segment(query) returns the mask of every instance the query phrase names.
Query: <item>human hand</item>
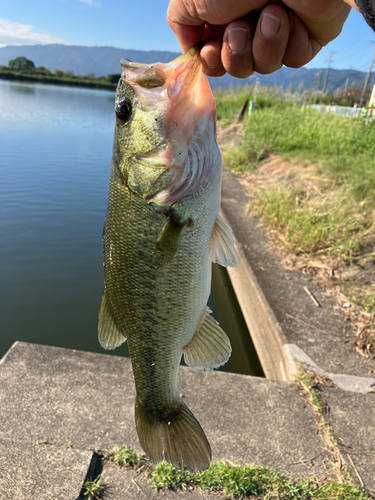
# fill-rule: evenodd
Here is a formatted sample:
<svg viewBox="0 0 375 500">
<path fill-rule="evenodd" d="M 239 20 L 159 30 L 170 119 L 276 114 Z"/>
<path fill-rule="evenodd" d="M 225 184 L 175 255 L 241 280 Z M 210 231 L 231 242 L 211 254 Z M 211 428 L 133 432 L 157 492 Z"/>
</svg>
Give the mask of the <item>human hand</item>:
<svg viewBox="0 0 375 500">
<path fill-rule="evenodd" d="M 307 64 L 325 45 L 338 36 L 351 8 L 341 0 L 274 0 L 279 3 L 270 3 L 266 0 L 170 0 L 167 15 L 167 21 L 176 36 L 182 51 L 185 52 L 202 40 L 206 45 L 200 50 L 205 73 L 210 76 L 221 76 L 227 72 L 233 76 L 243 78 L 250 76 L 255 71 L 264 75 L 277 70 L 283 65 L 296 68 Z"/>
</svg>

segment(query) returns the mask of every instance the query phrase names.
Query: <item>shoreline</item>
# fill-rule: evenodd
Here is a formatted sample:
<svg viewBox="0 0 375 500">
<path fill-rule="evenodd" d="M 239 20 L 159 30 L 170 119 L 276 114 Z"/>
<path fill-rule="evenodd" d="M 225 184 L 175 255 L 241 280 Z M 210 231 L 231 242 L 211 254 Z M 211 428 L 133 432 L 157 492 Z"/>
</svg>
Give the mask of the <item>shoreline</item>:
<svg viewBox="0 0 375 500">
<path fill-rule="evenodd" d="M 29 75 L 19 74 L 15 72 L 8 72 L 0 70 L 0 80 L 16 81 L 28 83 L 37 83 L 51 85 L 63 86 L 98 89 L 101 90 L 115 91 L 117 84 L 108 82 L 97 82 L 93 80 L 83 81 L 85 80 L 65 79 L 59 78 L 51 76 L 52 77 L 40 77 L 36 75 Z"/>
</svg>

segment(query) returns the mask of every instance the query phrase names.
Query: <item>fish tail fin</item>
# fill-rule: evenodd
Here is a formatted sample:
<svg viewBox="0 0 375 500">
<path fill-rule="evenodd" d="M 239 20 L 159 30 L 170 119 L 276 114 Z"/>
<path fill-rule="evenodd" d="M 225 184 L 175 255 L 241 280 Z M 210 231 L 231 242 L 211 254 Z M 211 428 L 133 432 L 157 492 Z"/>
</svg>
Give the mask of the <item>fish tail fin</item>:
<svg viewBox="0 0 375 500">
<path fill-rule="evenodd" d="M 181 400 L 177 401 L 173 409 L 163 417 L 157 416 L 157 417 L 140 405 L 137 398 L 135 408 L 135 414 L 137 433 L 142 447 L 153 465 L 156 465 L 164 460 L 171 463 L 176 468 L 181 469 L 185 466 L 189 471 L 204 470 L 208 468 L 211 460 L 211 448 L 209 443 L 201 426 L 192 413 Z"/>
</svg>

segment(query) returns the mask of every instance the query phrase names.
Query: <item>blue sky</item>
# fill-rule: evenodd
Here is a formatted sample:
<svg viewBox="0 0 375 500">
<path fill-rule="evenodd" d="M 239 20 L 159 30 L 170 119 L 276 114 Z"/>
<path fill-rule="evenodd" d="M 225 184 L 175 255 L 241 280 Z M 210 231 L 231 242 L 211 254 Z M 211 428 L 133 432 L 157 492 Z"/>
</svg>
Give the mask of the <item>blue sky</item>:
<svg viewBox="0 0 375 500">
<path fill-rule="evenodd" d="M 0 46 L 9 45 L 20 45 L 44 43 L 66 43 L 66 44 L 111 46 L 129 49 L 179 51 L 179 46 L 165 19 L 168 0 L 24 0 L 9 0 L 2 3 L 0 14 Z M 352 11 L 340 36 L 325 48 L 321 52 L 307 67 L 313 68 L 326 67 L 330 51 L 333 51 L 331 67 L 339 69 L 349 68 L 367 72 L 375 44 L 375 34 L 368 26 L 361 15 Z"/>
</svg>

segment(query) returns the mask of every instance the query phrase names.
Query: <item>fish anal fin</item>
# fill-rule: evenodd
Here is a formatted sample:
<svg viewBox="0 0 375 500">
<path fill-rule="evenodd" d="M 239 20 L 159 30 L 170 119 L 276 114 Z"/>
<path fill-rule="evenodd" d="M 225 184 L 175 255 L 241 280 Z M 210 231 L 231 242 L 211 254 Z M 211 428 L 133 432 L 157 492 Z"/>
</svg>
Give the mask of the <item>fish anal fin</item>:
<svg viewBox="0 0 375 500">
<path fill-rule="evenodd" d="M 137 397 L 135 405 L 135 413 L 136 427 L 140 443 L 152 464 L 155 466 L 164 460 L 172 464 L 174 467 L 182 470 L 185 466 L 190 471 L 199 471 L 206 470 L 209 466 L 211 459 L 211 448 L 203 430 L 194 416 L 184 403 L 180 400 L 176 401 L 171 411 L 167 412 L 163 415 L 155 415 L 142 406 Z"/>
<path fill-rule="evenodd" d="M 237 267 L 239 262 L 238 256 L 234 246 L 235 244 L 233 233 L 230 227 L 219 214 L 215 222 L 211 236 L 210 249 L 210 258 L 213 263 L 217 263 L 224 267 Z"/>
<path fill-rule="evenodd" d="M 106 291 L 104 291 L 99 313 L 98 336 L 101 347 L 108 350 L 112 350 L 119 346 L 126 341 L 126 337 L 117 327 L 113 318 L 113 315 L 109 300 Z"/>
<path fill-rule="evenodd" d="M 185 363 L 192 369 L 196 371 L 208 371 L 223 365 L 227 362 L 231 354 L 231 347 L 230 342 L 226 334 L 220 327 L 216 320 L 209 314 L 210 310 L 207 308 L 202 321 L 190 342 L 183 348 Z"/>
<path fill-rule="evenodd" d="M 154 261 L 162 265 L 169 263 L 173 258 L 178 248 L 185 229 L 189 222 L 189 219 L 181 222 L 175 219 L 172 214 L 166 221 L 157 240 L 153 254 Z"/>
</svg>

